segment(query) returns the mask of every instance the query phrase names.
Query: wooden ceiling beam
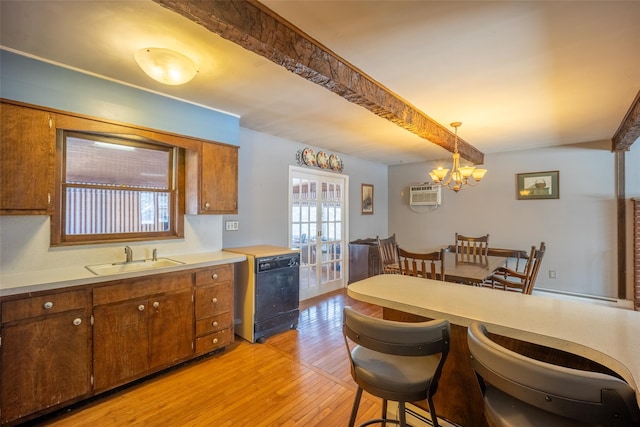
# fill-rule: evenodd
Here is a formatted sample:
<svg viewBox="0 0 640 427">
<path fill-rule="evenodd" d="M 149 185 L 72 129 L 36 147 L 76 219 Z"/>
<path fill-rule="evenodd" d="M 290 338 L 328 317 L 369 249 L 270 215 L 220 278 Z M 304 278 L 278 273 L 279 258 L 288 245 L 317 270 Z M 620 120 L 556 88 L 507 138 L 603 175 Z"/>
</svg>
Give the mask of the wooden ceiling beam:
<svg viewBox="0 0 640 427">
<path fill-rule="evenodd" d="M 225 39 L 233 42 L 252 52 L 256 53 L 296 74 L 333 92 L 350 102 L 359 105 L 409 131 L 453 153 L 456 138 L 452 132 L 385 87 L 256 0 L 240 1 L 216 0 L 152 0 L 157 3 L 183 16 Z M 462 139 L 458 137 L 458 147 L 461 157 L 475 164 L 483 164 L 484 154 Z"/>
<path fill-rule="evenodd" d="M 628 151 L 633 143 L 640 138 L 640 90 L 634 100 L 630 108 L 614 136 L 612 140 L 612 151 Z"/>
</svg>

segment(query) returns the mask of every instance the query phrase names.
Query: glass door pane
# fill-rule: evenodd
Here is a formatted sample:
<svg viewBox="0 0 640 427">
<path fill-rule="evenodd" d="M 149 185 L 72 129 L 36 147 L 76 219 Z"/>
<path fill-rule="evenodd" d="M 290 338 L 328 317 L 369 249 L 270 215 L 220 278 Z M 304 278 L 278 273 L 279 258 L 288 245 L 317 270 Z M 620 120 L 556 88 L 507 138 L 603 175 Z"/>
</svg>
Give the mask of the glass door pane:
<svg viewBox="0 0 640 427">
<path fill-rule="evenodd" d="M 291 173 L 290 204 L 290 246 L 301 250 L 300 284 L 301 299 L 305 299 L 340 288 L 344 286 L 344 270 L 343 251 L 345 236 L 344 192 L 346 177 L 340 176 L 336 177 L 297 171 Z"/>
</svg>

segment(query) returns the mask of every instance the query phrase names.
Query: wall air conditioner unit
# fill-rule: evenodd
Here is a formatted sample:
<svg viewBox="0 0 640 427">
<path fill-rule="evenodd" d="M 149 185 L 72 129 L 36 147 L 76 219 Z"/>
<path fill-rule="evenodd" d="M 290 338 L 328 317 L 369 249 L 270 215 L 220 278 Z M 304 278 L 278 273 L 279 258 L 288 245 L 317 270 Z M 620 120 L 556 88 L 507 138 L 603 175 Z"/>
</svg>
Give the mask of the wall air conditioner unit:
<svg viewBox="0 0 640 427">
<path fill-rule="evenodd" d="M 422 184 L 420 185 L 414 185 L 410 186 L 410 206 L 436 206 L 441 204 L 441 186 L 435 185 Z"/>
</svg>

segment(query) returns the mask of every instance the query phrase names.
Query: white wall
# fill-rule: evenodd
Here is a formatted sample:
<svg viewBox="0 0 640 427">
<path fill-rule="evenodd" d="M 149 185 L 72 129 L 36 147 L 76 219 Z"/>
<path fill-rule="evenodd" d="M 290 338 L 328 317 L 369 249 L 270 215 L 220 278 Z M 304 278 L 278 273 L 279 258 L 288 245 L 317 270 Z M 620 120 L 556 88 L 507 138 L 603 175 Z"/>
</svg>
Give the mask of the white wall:
<svg viewBox="0 0 640 427">
<path fill-rule="evenodd" d="M 56 247 L 49 247 L 50 229 L 50 218 L 46 216 L 0 216 L 0 265 L 2 275 L 63 268 L 71 266 L 80 266 L 125 260 L 124 246 L 129 245 L 133 250 L 135 259 L 150 258 L 155 247 L 158 251 L 158 256 L 167 257 L 175 255 L 216 251 L 222 249 L 222 232 L 221 217 L 208 215 L 197 216 L 187 215 L 185 219 L 185 239 L 162 240 L 156 241 Z"/>
<path fill-rule="evenodd" d="M 225 215 L 224 220 L 239 220 L 239 231 L 224 231 L 224 247 L 232 247 L 259 244 L 268 244 L 287 246 L 288 216 L 288 187 L 289 165 L 297 166 L 296 153 L 308 146 L 303 144 L 240 127 L 239 144 L 239 215 Z M 343 175 L 349 176 L 349 240 L 387 234 L 387 167 L 339 153 L 332 153 L 340 156 L 344 165 Z M 374 184 L 374 199 L 375 204 L 374 215 L 361 215 L 360 204 L 360 183 Z M 317 153 L 322 147 L 312 147 Z"/>
<path fill-rule="evenodd" d="M 396 233 L 401 246 L 417 249 L 428 249 L 452 243 L 456 232 L 468 235 L 490 234 L 490 246 L 527 249 L 544 241 L 547 248 L 536 287 L 611 298 L 617 298 L 615 164 L 608 140 L 603 142 L 485 155 L 485 166 L 489 171 L 482 182 L 476 187 L 465 189 L 457 194 L 449 190 L 443 190 L 443 204 L 435 210 L 423 208 L 411 210 L 408 204 L 408 185 L 426 181 L 434 163 L 427 163 L 393 166 L 389 168 L 389 230 Z M 548 171 L 559 170 L 560 198 L 556 200 L 516 200 L 516 173 Z M 637 169 L 640 164 L 637 154 L 628 155 L 627 170 Z M 627 195 L 631 197 L 640 191 L 640 183 L 627 183 Z M 557 279 L 549 279 L 548 270 L 556 270 Z"/>
</svg>

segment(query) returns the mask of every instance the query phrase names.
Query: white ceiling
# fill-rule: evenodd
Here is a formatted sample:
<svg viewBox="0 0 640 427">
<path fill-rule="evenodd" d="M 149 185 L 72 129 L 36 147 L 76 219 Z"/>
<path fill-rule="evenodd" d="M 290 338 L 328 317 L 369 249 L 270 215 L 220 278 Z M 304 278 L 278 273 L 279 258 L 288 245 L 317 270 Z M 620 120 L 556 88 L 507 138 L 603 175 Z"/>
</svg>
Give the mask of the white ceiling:
<svg viewBox="0 0 640 427">
<path fill-rule="evenodd" d="M 640 1 L 364 1 L 265 0 L 261 2 L 441 124 L 461 120 L 460 136 L 485 154 L 545 146 L 608 140 L 614 135 L 640 88 Z M 312 146 L 388 164 L 406 163 L 450 157 L 444 150 L 253 53 L 245 50 L 149 0 L 127 1 L 15 1 L 1 0 L 0 44 L 7 49 L 241 116 L 242 126 Z M 200 72 L 192 82 L 180 87 L 165 86 L 148 78 L 133 60 L 134 51 L 146 47 L 166 47 L 189 55 L 199 64 Z"/>
</svg>

